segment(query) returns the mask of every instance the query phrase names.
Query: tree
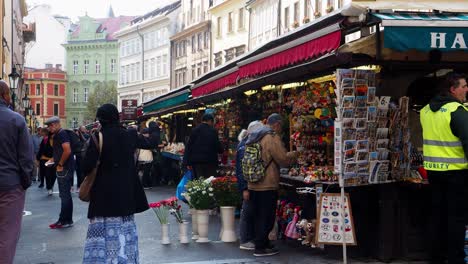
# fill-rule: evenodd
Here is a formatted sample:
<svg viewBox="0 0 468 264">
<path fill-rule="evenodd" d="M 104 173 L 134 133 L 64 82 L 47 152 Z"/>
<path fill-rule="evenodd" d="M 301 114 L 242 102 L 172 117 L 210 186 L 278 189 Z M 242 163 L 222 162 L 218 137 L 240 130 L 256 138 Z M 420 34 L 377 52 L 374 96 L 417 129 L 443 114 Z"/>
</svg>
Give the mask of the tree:
<svg viewBox="0 0 468 264">
<path fill-rule="evenodd" d="M 108 103 L 112 104 L 117 105 L 117 90 L 116 83 L 115 82 L 111 83 L 101 83 L 95 87 L 94 91 L 89 95 L 87 106 L 87 110 L 85 116 L 85 120 L 94 120 L 96 115 L 97 109 L 102 105 Z"/>
</svg>

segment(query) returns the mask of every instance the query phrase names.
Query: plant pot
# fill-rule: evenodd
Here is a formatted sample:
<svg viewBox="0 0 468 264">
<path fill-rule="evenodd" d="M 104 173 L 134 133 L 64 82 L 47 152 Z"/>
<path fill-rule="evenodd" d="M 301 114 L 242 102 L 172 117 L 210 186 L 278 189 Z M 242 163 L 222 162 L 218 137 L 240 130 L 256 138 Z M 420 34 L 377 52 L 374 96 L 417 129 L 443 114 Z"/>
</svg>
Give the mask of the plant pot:
<svg viewBox="0 0 468 264">
<path fill-rule="evenodd" d="M 237 241 L 237 237 L 235 229 L 235 207 L 233 206 L 222 206 L 224 207 L 220 207 L 221 211 L 222 227 L 221 241 L 226 242 L 233 242 Z"/>
<path fill-rule="evenodd" d="M 169 224 L 162 224 L 161 227 L 161 232 L 162 238 L 161 243 L 165 245 L 170 244 L 169 231 Z"/>
<path fill-rule="evenodd" d="M 209 216 L 209 210 L 197 210 L 197 214 L 198 232 L 199 238 L 195 241 L 198 243 L 205 243 L 209 242 L 208 236 Z"/>
<path fill-rule="evenodd" d="M 188 232 L 188 222 L 186 221 L 181 222 L 183 223 L 179 223 L 179 239 L 181 244 L 184 244 L 189 243 L 189 239 L 187 234 Z"/>
<path fill-rule="evenodd" d="M 197 214 L 197 210 L 193 209 L 190 209 L 190 212 L 192 220 L 192 238 L 193 240 L 197 240 L 199 238 L 198 231 Z"/>
</svg>

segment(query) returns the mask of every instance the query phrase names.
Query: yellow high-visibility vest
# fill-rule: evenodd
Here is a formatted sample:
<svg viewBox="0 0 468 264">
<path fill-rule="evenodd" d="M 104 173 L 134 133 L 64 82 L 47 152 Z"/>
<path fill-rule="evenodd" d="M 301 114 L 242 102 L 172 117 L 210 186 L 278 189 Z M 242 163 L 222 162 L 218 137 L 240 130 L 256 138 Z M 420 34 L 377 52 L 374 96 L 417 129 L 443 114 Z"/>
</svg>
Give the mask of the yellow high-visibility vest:
<svg viewBox="0 0 468 264">
<path fill-rule="evenodd" d="M 450 127 L 451 118 L 451 114 L 461 106 L 468 110 L 465 106 L 457 102 L 453 102 L 445 104 L 437 112 L 433 112 L 428 104 L 420 111 L 420 118 L 423 134 L 423 145 L 424 167 L 426 170 L 435 171 L 440 171 L 461 170 L 468 169 L 468 163 L 460 139 L 453 134 Z"/>
</svg>

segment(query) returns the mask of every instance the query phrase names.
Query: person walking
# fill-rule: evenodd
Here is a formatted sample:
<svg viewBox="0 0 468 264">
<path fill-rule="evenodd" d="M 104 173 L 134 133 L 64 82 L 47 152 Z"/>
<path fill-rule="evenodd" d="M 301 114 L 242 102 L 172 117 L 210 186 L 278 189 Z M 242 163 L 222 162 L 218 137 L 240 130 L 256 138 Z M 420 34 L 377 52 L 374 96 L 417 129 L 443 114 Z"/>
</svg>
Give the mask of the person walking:
<svg viewBox="0 0 468 264">
<path fill-rule="evenodd" d="M 139 263 L 137 228 L 134 219 L 134 214 L 150 209 L 142 186 L 137 176 L 134 155 L 136 149 L 153 149 L 158 145 L 159 135 L 150 128 L 150 137 L 139 135 L 135 129 L 126 129 L 119 125 L 119 112 L 113 104 L 105 104 L 98 108 L 96 116 L 102 126 L 102 152 L 99 154 L 99 148 L 92 139 L 82 161 L 83 172 L 86 176 L 96 165 L 98 159 L 100 159 L 100 165 L 98 169 L 95 181 L 91 189 L 88 211 L 89 225 L 84 250 L 83 264 L 108 263 Z M 95 132 L 92 136 L 99 141 L 99 133 Z"/>
<path fill-rule="evenodd" d="M 43 186 L 45 180 L 46 189 L 49 196 L 53 194 L 53 187 L 55 183 L 56 177 L 55 172 L 55 168 L 52 166 L 46 166 L 45 163 L 53 158 L 53 140 L 52 135 L 47 128 L 41 128 L 42 139 L 40 145 L 39 150 L 35 158 L 39 161 L 39 169 L 40 183 L 39 187 L 42 188 L 41 185 Z"/>
<path fill-rule="evenodd" d="M 193 171 L 194 179 L 202 177 L 207 178 L 211 176 L 217 176 L 218 162 L 218 154 L 223 153 L 223 148 L 219 140 L 217 131 L 213 127 L 214 123 L 214 119 L 213 115 L 205 113 L 202 117 L 202 123 L 193 129 L 187 144 L 184 159 L 184 164 L 186 164 L 188 169 Z"/>
<path fill-rule="evenodd" d="M 22 217 L 25 201 L 25 191 L 31 184 L 31 178 L 33 167 L 33 145 L 26 124 L 24 117 L 8 108 L 11 103 L 10 90 L 7 83 L 0 79 L 0 131 L 0 167 L 0 263 L 5 264 L 12 264 L 15 255 L 17 243 L 20 235 Z"/>
<path fill-rule="evenodd" d="M 73 225 L 73 201 L 71 196 L 72 178 L 73 178 L 74 164 L 73 155 L 71 149 L 71 140 L 68 134 L 61 126 L 59 117 L 53 116 L 46 120 L 45 124 L 47 125 L 49 130 L 52 135 L 53 143 L 53 157 L 50 161 L 55 168 L 61 202 L 61 208 L 59 218 L 55 223 L 48 226 L 52 229 L 58 229 L 72 227 Z"/>
<path fill-rule="evenodd" d="M 466 102 L 466 96 L 468 89 L 465 76 L 454 73 L 449 73 L 439 87 L 439 94 L 433 98 L 420 112 L 420 118 L 423 135 L 423 145 L 424 167 L 427 171 L 431 192 L 431 202 L 432 214 L 430 219 L 431 247 L 431 263 L 443 263 L 447 255 L 449 264 L 464 263 L 464 242 L 465 226 L 467 222 L 468 204 L 468 154 L 468 108 L 462 104 Z"/>
<path fill-rule="evenodd" d="M 258 257 L 275 255 L 280 252 L 272 246 L 268 238 L 269 232 L 273 229 L 275 218 L 275 211 L 278 198 L 278 194 L 280 175 L 280 167 L 284 167 L 288 166 L 294 162 L 297 156 L 295 152 L 287 152 L 281 139 L 280 135 L 282 131 L 282 119 L 279 114 L 275 113 L 269 116 L 267 120 L 267 125 L 260 128 L 249 134 L 245 147 L 255 143 L 259 143 L 261 147 L 261 155 L 265 168 L 265 175 L 260 181 L 253 183 L 248 181 L 249 200 L 251 200 L 252 209 L 255 213 L 254 224 L 254 241 L 255 247 L 254 256 Z"/>
<path fill-rule="evenodd" d="M 32 141 L 33 145 L 34 154 L 33 158 L 36 157 L 37 154 L 39 150 L 40 145 L 42 138 L 41 133 L 41 129 L 42 128 L 38 127 L 35 132 L 31 134 Z M 40 176 L 39 175 L 39 168 L 38 163 L 34 162 L 33 173 L 32 178 L 33 176 L 33 181 L 38 181 Z M 43 181 L 41 186 L 40 184 L 38 187 L 41 188 L 44 186 Z"/>
<path fill-rule="evenodd" d="M 242 205 L 240 217 L 240 244 L 239 248 L 245 250 L 255 250 L 254 237 L 254 218 L 255 212 L 251 209 L 253 209 L 250 198 L 250 194 L 247 186 L 247 182 L 244 178 L 242 166 L 242 160 L 244 156 L 245 150 L 245 145 L 248 139 L 248 135 L 259 129 L 263 127 L 263 123 L 259 121 L 253 121 L 248 126 L 247 130 L 242 130 L 238 137 L 239 143 L 237 147 L 236 156 L 236 175 L 238 184 L 238 188 L 241 193 L 242 197 Z"/>
<path fill-rule="evenodd" d="M 80 154 L 75 155 L 75 168 L 77 180 L 76 190 L 79 194 L 80 186 L 84 179 L 84 176 L 82 172 L 81 165 L 81 161 L 84 154 L 86 144 L 85 144 L 89 138 L 89 135 L 85 126 L 81 126 L 76 132 L 83 146 L 82 152 L 80 156 Z"/>
<path fill-rule="evenodd" d="M 144 188 L 147 189 L 152 188 L 152 170 L 153 154 L 152 150 L 155 150 L 153 149 L 150 150 L 146 149 L 139 149 L 137 150 L 138 154 L 138 165 L 137 169 L 138 171 L 138 175 Z M 149 130 L 148 128 L 144 128 L 141 134 L 145 137 L 149 137 Z M 153 129 L 154 133 L 158 133 L 159 127 L 154 127 Z"/>
</svg>

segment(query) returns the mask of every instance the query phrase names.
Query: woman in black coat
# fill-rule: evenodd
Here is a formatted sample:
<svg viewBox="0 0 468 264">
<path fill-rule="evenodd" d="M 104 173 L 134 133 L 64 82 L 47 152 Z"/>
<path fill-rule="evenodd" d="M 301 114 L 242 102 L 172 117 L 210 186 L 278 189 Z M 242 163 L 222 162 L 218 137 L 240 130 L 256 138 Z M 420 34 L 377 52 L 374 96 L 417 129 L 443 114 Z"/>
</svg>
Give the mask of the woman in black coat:
<svg viewBox="0 0 468 264">
<path fill-rule="evenodd" d="M 98 109 L 96 116 L 102 127 L 100 131 L 103 139 L 102 152 L 100 157 L 101 163 L 98 169 L 96 179 L 91 189 L 88 216 L 90 220 L 85 246 L 83 263 L 138 263 L 138 238 L 133 214 L 143 212 L 149 208 L 145 193 L 136 173 L 136 162 L 134 156 L 136 149 L 153 149 L 159 144 L 159 134 L 151 130 L 149 139 L 138 134 L 136 130 L 131 129 L 127 130 L 119 125 L 119 114 L 117 108 L 110 104 L 105 104 Z M 85 176 L 95 167 L 99 155 L 98 146 L 91 140 L 82 162 L 82 168 Z M 99 133 L 94 133 L 95 138 L 99 141 Z"/>
<path fill-rule="evenodd" d="M 42 188 L 44 185 L 44 179 L 46 183 L 46 187 L 49 197 L 54 192 L 52 191 L 56 178 L 55 167 L 51 166 L 48 167 L 44 164 L 53 157 L 53 141 L 52 136 L 49 132 L 47 128 L 42 128 L 41 131 L 42 138 L 39 149 L 38 154 L 37 152 L 36 158 L 39 162 L 40 166 L 39 167 L 40 183 L 39 188 Z"/>
</svg>

